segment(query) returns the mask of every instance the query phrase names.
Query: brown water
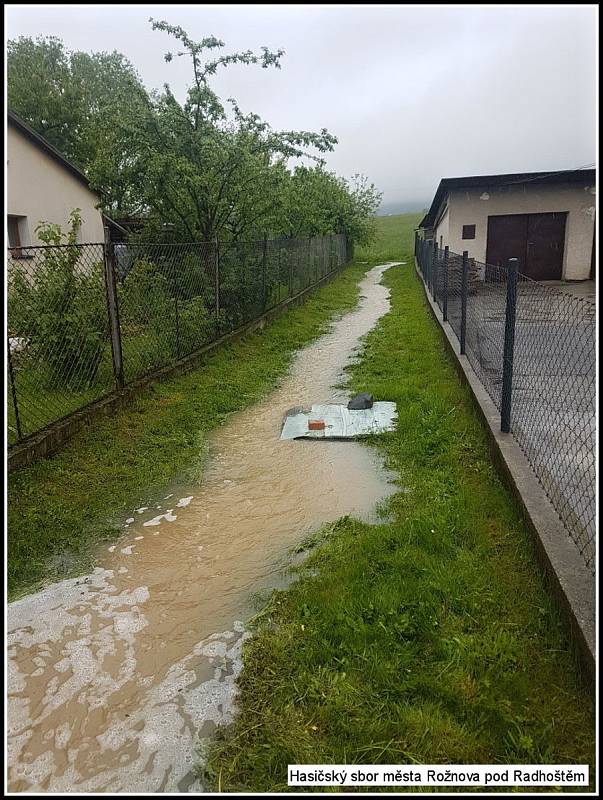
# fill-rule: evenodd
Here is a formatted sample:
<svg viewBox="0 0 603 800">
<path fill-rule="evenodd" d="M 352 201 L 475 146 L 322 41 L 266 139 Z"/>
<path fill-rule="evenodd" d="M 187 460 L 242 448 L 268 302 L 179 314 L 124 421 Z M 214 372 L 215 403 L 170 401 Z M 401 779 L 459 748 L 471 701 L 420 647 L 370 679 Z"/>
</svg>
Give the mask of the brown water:
<svg viewBox="0 0 603 800">
<path fill-rule="evenodd" d="M 165 499 L 132 511 L 120 541 L 99 554 L 98 566 L 90 576 L 63 581 L 8 606 L 8 733 L 9 787 L 11 791 L 93 792 L 195 791 L 201 788 L 191 768 L 199 761 L 198 749 L 218 724 L 231 720 L 242 644 L 247 635 L 242 621 L 252 615 L 254 592 L 283 584 L 283 572 L 292 548 L 312 530 L 347 513 L 373 520 L 376 506 L 394 488 L 373 450 L 356 442 L 279 441 L 282 417 L 289 407 L 346 398 L 334 387 L 359 340 L 389 308 L 389 293 L 379 282 L 386 265 L 372 269 L 362 281 L 359 307 L 336 322 L 329 333 L 298 353 L 287 378 L 265 401 L 232 416 L 210 439 L 208 462 L 201 485 L 172 487 Z"/>
</svg>

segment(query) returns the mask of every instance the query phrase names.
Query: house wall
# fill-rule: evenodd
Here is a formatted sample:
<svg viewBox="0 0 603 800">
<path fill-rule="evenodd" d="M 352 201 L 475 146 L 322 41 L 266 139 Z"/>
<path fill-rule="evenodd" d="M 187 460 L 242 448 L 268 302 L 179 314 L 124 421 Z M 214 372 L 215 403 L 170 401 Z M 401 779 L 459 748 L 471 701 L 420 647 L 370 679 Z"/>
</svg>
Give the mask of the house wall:
<svg viewBox="0 0 603 800">
<path fill-rule="evenodd" d="M 528 184 L 498 187 L 488 187 L 452 190 L 448 196 L 448 213 L 436 232 L 439 245 L 439 235 L 445 233 L 443 244 L 447 244 L 452 252 L 461 253 L 466 249 L 471 258 L 484 262 L 486 258 L 488 215 L 567 212 L 563 269 L 563 280 L 584 280 L 589 278 L 594 230 L 596 188 L 586 182 L 582 184 L 571 183 L 548 185 L 532 185 Z M 476 224 L 475 240 L 462 240 L 462 226 Z"/>
<path fill-rule="evenodd" d="M 437 222 L 434 233 L 434 240 L 438 245 L 438 247 L 444 247 L 448 243 L 450 234 L 449 227 L 449 221 L 450 217 L 448 208 L 446 208 L 440 219 Z"/>
<path fill-rule="evenodd" d="M 19 221 L 19 232 L 23 246 L 43 244 L 34 231 L 41 220 L 59 224 L 65 232 L 68 227 L 69 214 L 75 208 L 81 208 L 82 223 L 78 238 L 81 243 L 103 242 L 104 236 L 101 212 L 96 207 L 100 198 L 54 159 L 43 151 L 11 124 L 7 128 L 7 214 L 27 218 Z"/>
</svg>

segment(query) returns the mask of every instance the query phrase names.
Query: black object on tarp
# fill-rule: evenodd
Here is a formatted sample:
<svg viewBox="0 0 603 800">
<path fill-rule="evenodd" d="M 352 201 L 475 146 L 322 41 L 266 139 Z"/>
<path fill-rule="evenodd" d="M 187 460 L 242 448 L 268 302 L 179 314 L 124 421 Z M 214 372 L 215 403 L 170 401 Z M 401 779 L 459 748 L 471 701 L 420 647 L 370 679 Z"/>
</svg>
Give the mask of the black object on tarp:
<svg viewBox="0 0 603 800">
<path fill-rule="evenodd" d="M 372 408 L 374 400 L 373 399 L 373 395 L 369 393 L 363 392 L 353 397 L 348 403 L 347 408 L 350 410 L 360 410 Z"/>
</svg>

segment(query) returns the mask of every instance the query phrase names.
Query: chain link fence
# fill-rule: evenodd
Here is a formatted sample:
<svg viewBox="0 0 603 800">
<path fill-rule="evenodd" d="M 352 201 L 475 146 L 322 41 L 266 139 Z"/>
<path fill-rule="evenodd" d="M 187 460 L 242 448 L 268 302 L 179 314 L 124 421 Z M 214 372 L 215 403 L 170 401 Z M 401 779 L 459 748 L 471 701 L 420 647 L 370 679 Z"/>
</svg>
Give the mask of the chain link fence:
<svg viewBox="0 0 603 800">
<path fill-rule="evenodd" d="M 316 284 L 351 260 L 351 244 L 342 233 L 315 238 L 181 244 L 91 244 L 11 248 L 7 253 L 8 324 L 7 351 L 8 445 L 12 446 L 140 377 L 148 376 L 263 315 L 267 311 Z"/>
<path fill-rule="evenodd" d="M 501 414 L 501 430 L 511 432 L 524 452 L 546 493 L 587 564 L 594 574 L 596 551 L 596 374 L 595 303 L 586 298 L 576 297 L 537 282 L 520 273 L 515 258 L 505 267 L 495 266 L 443 249 L 416 236 L 415 247 L 417 263 L 428 290 L 457 336 L 460 347 Z"/>
</svg>

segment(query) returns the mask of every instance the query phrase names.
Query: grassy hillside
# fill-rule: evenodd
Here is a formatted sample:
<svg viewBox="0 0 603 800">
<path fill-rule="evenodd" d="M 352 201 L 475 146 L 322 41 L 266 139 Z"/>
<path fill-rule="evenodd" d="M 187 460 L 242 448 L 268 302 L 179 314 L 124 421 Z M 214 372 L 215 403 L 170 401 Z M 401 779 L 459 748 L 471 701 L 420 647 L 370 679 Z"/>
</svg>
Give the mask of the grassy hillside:
<svg viewBox="0 0 603 800">
<path fill-rule="evenodd" d="M 413 252 L 414 230 L 423 216 L 423 214 L 407 214 L 388 217 L 375 217 L 375 224 L 376 238 L 369 246 L 356 248 L 356 261 L 364 261 L 373 264 L 396 260 L 400 260 L 403 254 L 406 258 L 409 252 Z"/>
</svg>

